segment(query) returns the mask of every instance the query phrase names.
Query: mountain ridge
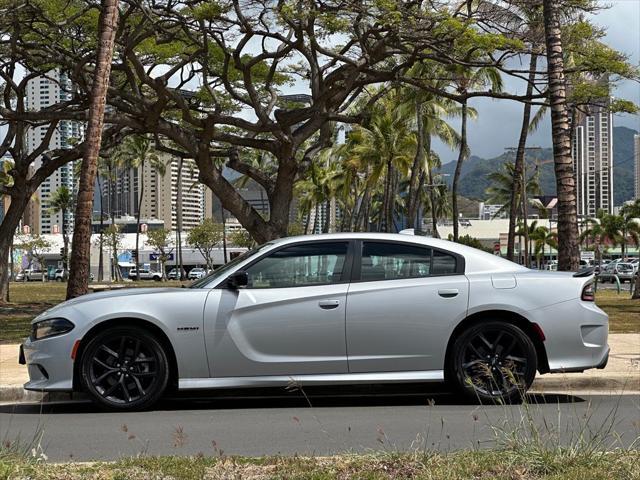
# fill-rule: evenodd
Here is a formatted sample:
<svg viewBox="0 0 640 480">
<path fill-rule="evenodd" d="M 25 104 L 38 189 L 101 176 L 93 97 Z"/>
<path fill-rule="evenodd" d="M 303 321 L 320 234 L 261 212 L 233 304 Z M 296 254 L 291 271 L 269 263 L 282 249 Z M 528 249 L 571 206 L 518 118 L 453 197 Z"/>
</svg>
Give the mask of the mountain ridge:
<svg viewBox="0 0 640 480">
<path fill-rule="evenodd" d="M 620 205 L 626 201 L 633 199 L 634 189 L 633 135 L 638 133 L 636 130 L 623 126 L 613 127 L 613 163 L 614 205 Z M 506 153 L 489 159 L 473 155 L 463 164 L 459 190 L 460 195 L 480 201 L 485 201 L 487 197 L 485 190 L 491 183 L 487 177 L 488 174 L 497 170 L 508 161 L 514 161 L 514 153 Z M 544 195 L 555 195 L 556 191 L 555 178 L 553 166 L 553 152 L 551 147 L 527 152 L 527 171 L 531 172 L 538 166 L 540 173 L 540 183 Z M 451 184 L 456 162 L 452 161 L 443 165 L 439 172 L 451 176 L 445 177 L 446 183 Z"/>
</svg>

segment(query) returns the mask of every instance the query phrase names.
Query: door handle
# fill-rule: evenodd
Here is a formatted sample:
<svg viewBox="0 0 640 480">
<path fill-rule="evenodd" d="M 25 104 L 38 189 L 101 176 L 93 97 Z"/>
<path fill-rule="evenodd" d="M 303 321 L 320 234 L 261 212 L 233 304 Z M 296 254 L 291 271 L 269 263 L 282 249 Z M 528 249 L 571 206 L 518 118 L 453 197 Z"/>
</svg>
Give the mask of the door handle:
<svg viewBox="0 0 640 480">
<path fill-rule="evenodd" d="M 340 303 L 340 300 L 322 300 L 318 302 L 318 305 L 323 309 L 327 310 L 334 309 L 338 307 Z"/>
<path fill-rule="evenodd" d="M 451 298 L 455 297 L 459 294 L 459 290 L 457 289 L 441 289 L 437 291 L 439 295 L 444 298 Z"/>
</svg>

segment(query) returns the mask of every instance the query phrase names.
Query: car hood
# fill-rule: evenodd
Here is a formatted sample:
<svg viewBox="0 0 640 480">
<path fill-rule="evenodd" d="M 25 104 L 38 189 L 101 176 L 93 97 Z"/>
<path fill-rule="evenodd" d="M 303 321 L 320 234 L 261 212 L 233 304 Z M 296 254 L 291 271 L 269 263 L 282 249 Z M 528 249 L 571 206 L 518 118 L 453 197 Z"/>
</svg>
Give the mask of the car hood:
<svg viewBox="0 0 640 480">
<path fill-rule="evenodd" d="M 115 290 L 110 290 L 102 292 L 87 294 L 61 303 L 44 312 L 34 319 L 34 322 L 44 316 L 49 316 L 53 313 L 67 307 L 70 307 L 96 300 L 100 300 L 110 298 L 119 298 L 140 295 L 155 295 L 180 290 L 179 288 L 170 288 L 131 288 Z"/>
</svg>

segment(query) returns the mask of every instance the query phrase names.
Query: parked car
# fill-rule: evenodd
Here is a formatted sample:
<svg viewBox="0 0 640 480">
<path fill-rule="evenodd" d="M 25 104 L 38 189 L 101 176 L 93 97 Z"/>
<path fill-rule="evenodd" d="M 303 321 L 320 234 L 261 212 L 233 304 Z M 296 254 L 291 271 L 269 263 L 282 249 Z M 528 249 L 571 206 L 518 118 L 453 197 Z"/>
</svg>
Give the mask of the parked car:
<svg viewBox="0 0 640 480">
<path fill-rule="evenodd" d="M 178 269 L 174 268 L 172 269 L 171 269 L 167 275 L 167 278 L 171 280 L 175 280 L 179 279 L 178 276 Z M 187 278 L 187 274 L 185 270 L 183 268 L 182 273 L 182 278 Z"/>
<path fill-rule="evenodd" d="M 195 267 L 189 271 L 188 278 L 188 279 L 192 280 L 199 279 L 206 275 L 207 274 L 207 270 L 203 268 L 197 267 Z"/>
<path fill-rule="evenodd" d="M 620 282 L 623 283 L 627 281 L 632 282 L 635 271 L 634 265 L 630 263 L 624 263 L 620 262 L 618 263 L 611 263 L 604 267 L 598 275 L 599 281 L 604 282 L 610 281 L 608 282 L 614 283 L 617 277 Z"/>
<path fill-rule="evenodd" d="M 66 280 L 67 279 L 67 275 L 64 269 L 56 269 L 53 273 L 53 280 L 60 282 L 62 282 Z"/>
<path fill-rule="evenodd" d="M 42 281 L 47 278 L 47 272 L 41 270 L 33 269 L 27 269 L 20 272 L 16 275 L 16 281 Z"/>
<path fill-rule="evenodd" d="M 446 382 L 462 396 L 484 402 L 519 401 L 538 373 L 578 372 L 607 365 L 608 316 L 594 304 L 593 275 L 588 271 L 578 273 L 534 271 L 478 249 L 440 239 L 392 234 L 353 233 L 283 238 L 267 243 L 242 255 L 185 288 L 115 290 L 76 298 L 46 311 L 32 321 L 32 334 L 21 347 L 20 362 L 29 365 L 28 391 L 83 391 L 100 406 L 119 411 L 147 408 L 156 402 L 170 384 L 181 391 L 291 385 L 317 385 Z"/>
<path fill-rule="evenodd" d="M 162 274 L 159 272 L 153 272 L 147 269 L 140 269 L 139 276 L 139 280 L 153 280 L 158 281 L 162 280 Z M 132 268 L 129 272 L 129 278 L 132 279 L 136 278 L 136 269 Z"/>
</svg>

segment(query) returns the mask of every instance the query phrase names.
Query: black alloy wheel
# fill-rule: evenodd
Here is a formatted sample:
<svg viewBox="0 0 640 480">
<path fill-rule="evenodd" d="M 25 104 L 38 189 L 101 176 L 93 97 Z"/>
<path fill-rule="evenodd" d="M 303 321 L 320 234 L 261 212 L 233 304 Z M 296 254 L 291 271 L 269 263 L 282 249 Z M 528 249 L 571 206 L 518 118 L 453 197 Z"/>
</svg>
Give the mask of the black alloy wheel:
<svg viewBox="0 0 640 480">
<path fill-rule="evenodd" d="M 499 321 L 490 321 L 473 325 L 462 333 L 455 341 L 448 367 L 447 378 L 453 383 L 455 388 L 469 398 L 485 403 L 512 403 L 521 401 L 534 380 L 537 367 L 537 356 L 535 347 L 529 337 L 518 327 L 508 323 Z"/>
<path fill-rule="evenodd" d="M 155 336 L 142 329 L 134 327 L 117 327 L 100 333 L 92 339 L 84 350 L 81 361 L 81 376 L 84 389 L 96 404 L 114 410 L 138 410 L 150 407 L 159 399 L 167 386 L 169 373 L 167 357 L 161 344 Z"/>
</svg>

